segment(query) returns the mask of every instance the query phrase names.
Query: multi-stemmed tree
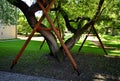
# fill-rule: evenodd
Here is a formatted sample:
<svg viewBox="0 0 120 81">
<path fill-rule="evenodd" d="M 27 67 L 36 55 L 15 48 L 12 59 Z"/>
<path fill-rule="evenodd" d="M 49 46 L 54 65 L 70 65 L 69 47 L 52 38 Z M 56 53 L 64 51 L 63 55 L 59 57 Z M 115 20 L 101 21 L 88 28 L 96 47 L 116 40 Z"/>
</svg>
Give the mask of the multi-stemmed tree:
<svg viewBox="0 0 120 81">
<path fill-rule="evenodd" d="M 73 36 L 66 40 L 65 43 L 68 49 L 71 49 L 77 42 L 80 38 L 82 34 L 86 31 L 87 31 L 90 26 L 95 24 L 99 19 L 100 16 L 104 9 L 102 6 L 106 5 L 102 3 L 104 3 L 104 0 L 89 0 L 91 1 L 83 0 L 56 0 L 56 3 L 54 7 L 52 7 L 51 11 L 52 12 L 48 14 L 53 14 L 58 13 L 60 18 L 58 18 L 58 22 L 60 22 L 60 25 L 65 24 L 64 26 L 72 33 L 73 33 Z M 30 6 L 27 5 L 24 1 L 20 0 L 6 0 L 9 2 L 13 5 L 20 9 L 24 14 L 28 22 L 31 27 L 33 29 L 38 21 L 35 15 L 35 13 L 41 9 L 38 5 L 38 3 L 36 2 Z M 64 53 L 62 53 L 59 51 L 65 52 L 61 50 L 63 49 L 61 46 L 60 48 L 56 39 L 56 37 L 52 31 L 41 30 L 38 28 L 37 32 L 38 32 L 44 37 L 46 41 L 49 46 L 50 50 L 50 55 L 53 56 L 57 56 L 59 59 L 59 55 L 62 54 L 64 57 Z M 47 0 L 47 1 L 44 5 L 45 8 L 46 6 L 46 5 L 50 3 L 51 0 Z M 44 27 L 46 28 L 45 24 L 43 24 L 41 23 L 40 27 Z M 108 2 L 106 1 L 105 1 L 106 3 Z M 44 0 L 39 0 L 42 1 Z M 63 28 L 62 26 L 61 28 Z"/>
</svg>

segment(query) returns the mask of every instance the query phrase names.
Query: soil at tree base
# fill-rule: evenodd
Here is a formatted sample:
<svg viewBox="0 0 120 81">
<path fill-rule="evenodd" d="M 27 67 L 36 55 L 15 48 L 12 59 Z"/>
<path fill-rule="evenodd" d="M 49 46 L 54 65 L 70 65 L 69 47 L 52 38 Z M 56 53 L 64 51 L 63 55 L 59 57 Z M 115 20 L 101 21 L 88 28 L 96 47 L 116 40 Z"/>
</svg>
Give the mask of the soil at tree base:
<svg viewBox="0 0 120 81">
<path fill-rule="evenodd" d="M 76 72 L 74 70 L 68 58 L 66 57 L 63 62 L 59 62 L 55 59 L 46 54 L 47 55 L 40 56 L 39 60 L 38 58 L 34 60 L 33 59 L 33 63 L 25 64 L 25 62 L 20 62 L 13 68 L 12 72 L 16 73 L 20 73 L 22 74 L 38 76 L 43 77 L 56 79 L 60 80 L 75 81 L 120 81 L 120 57 L 108 56 L 101 55 L 85 54 L 78 54 L 80 55 L 73 54 L 73 58 L 74 57 L 77 64 L 78 64 L 80 75 L 78 76 Z M 7 69 L 0 69 L 1 70 L 6 71 L 10 71 Z"/>
</svg>

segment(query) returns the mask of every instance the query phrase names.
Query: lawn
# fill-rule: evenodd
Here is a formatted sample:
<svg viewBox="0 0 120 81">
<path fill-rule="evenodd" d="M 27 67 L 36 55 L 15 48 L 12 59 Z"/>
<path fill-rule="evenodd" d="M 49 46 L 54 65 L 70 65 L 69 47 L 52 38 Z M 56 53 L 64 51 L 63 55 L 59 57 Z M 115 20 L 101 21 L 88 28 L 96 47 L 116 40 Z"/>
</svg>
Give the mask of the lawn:
<svg viewBox="0 0 120 81">
<path fill-rule="evenodd" d="M 25 41 L 25 40 L 14 39 L 12 40 L 4 40 L 0 41 L 0 68 L 4 68 L 4 69 L 9 67 L 5 67 L 8 66 L 10 67 L 10 65 L 12 62 L 12 61 L 16 56 L 20 50 L 23 45 Z M 31 41 L 23 53 L 22 58 L 21 56 L 20 61 L 24 61 L 31 60 L 29 61 L 33 62 L 31 61 L 36 59 L 36 57 L 43 55 L 41 54 L 45 54 L 49 53 L 49 50 L 47 44 L 44 44 L 44 46 L 41 50 L 39 49 L 40 47 L 41 42 L 39 41 Z"/>
<path fill-rule="evenodd" d="M 100 37 L 104 46 L 109 48 L 106 48 L 106 50 L 108 54 L 108 55 L 119 56 L 120 56 L 120 37 L 116 36 L 112 36 L 104 35 L 100 36 Z M 80 51 L 80 52 L 90 54 L 101 55 L 105 55 L 105 54 L 102 48 L 101 48 L 94 44 L 94 42 L 87 40 Z M 82 40 L 77 43 L 75 47 L 74 45 L 74 48 L 72 50 L 73 52 L 77 52 L 80 47 L 82 43 L 84 38 L 82 38 Z"/>
<path fill-rule="evenodd" d="M 116 37 L 102 36 L 104 46 L 108 46 L 116 49 L 106 49 L 106 50 L 108 53 L 108 55 L 112 55 L 114 57 L 104 56 L 104 54 L 105 54 L 103 50 L 94 44 L 95 43 L 87 40 L 84 45 L 80 52 L 78 53 L 78 50 L 82 42 L 83 41 L 79 41 L 74 47 L 71 51 L 77 63 L 79 68 L 82 72 L 82 74 L 80 77 L 76 76 L 76 74 L 71 66 L 71 65 L 68 59 L 65 59 L 65 61 L 60 63 L 55 60 L 56 59 L 51 58 L 48 56 L 49 50 L 48 45 L 45 43 L 42 49 L 39 49 L 40 47 L 41 42 L 39 41 L 31 41 L 25 50 L 22 56 L 19 60 L 17 64 L 13 69 L 12 72 L 20 73 L 30 75 L 38 76 L 42 76 L 50 78 L 63 79 L 68 80 L 72 80 L 74 81 L 82 79 L 82 81 L 89 81 L 86 79 L 91 79 L 94 81 L 93 79 L 98 79 L 97 81 L 101 78 L 101 79 L 105 79 L 105 81 L 115 81 L 120 80 L 120 42 L 119 37 Z M 21 48 L 25 41 L 23 40 L 18 39 L 14 39 L 12 40 L 0 40 L 0 71 L 11 71 L 10 68 L 12 61 L 15 57 Z M 76 56 L 76 54 L 79 54 L 79 55 Z M 113 40 L 114 39 L 116 40 Z"/>
</svg>

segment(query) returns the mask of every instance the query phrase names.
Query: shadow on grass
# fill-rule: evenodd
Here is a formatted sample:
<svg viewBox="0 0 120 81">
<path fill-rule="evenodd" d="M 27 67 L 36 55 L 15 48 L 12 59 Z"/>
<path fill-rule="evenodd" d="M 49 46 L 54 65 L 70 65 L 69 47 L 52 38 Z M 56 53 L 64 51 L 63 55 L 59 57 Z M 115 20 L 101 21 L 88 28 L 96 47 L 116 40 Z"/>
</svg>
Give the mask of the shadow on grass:
<svg viewBox="0 0 120 81">
<path fill-rule="evenodd" d="M 18 73 L 29 75 L 37 76 L 41 76 L 50 78 L 54 78 L 57 79 L 71 81 L 69 80 L 78 81 L 111 81 L 119 81 L 120 79 L 120 58 L 118 57 L 114 57 L 99 55 L 91 54 L 87 54 L 79 53 L 79 55 L 73 54 L 73 56 L 75 59 L 78 65 L 79 69 L 81 73 L 80 77 L 79 75 L 78 77 L 76 73 L 73 69 L 67 57 L 63 62 L 58 62 L 54 59 L 50 57 L 46 54 L 39 55 L 35 54 L 24 55 L 19 61 L 17 65 L 14 67 L 12 71 L 10 70 L 9 70 L 11 63 L 11 59 L 10 60 L 6 58 L 13 58 L 12 56 L 6 56 L 8 57 L 4 58 L 4 61 L 1 61 L 0 59 L 0 71 L 8 71 Z"/>
<path fill-rule="evenodd" d="M 104 44 L 107 46 L 111 47 L 115 49 L 120 49 L 120 44 Z"/>
<path fill-rule="evenodd" d="M 80 51 L 78 55 L 77 55 L 76 51 L 78 51 L 79 47 L 79 45 L 76 45 L 72 50 L 73 54 L 72 52 L 74 58 L 78 65 L 81 75 L 79 76 L 78 77 L 75 71 L 74 71 L 70 62 L 67 57 L 63 62 L 58 62 L 47 54 L 49 50 L 48 49 L 46 46 L 41 49 L 43 50 L 39 50 L 40 42 L 38 42 L 32 41 L 26 50 L 23 55 L 19 60 L 17 64 L 13 69 L 14 70 L 10 70 L 10 68 L 12 61 L 15 57 L 18 50 L 20 50 L 13 46 L 13 43 L 8 42 L 9 45 L 11 45 L 9 51 L 8 48 L 9 47 L 6 42 L 3 46 L 6 48 L 0 47 L 0 49 L 6 49 L 6 51 L 3 50 L 1 54 L 0 52 L 0 71 L 6 71 L 18 73 L 29 75 L 40 76 L 51 78 L 60 79 L 60 80 L 75 81 L 120 81 L 120 57 L 110 56 L 109 55 L 105 56 L 104 57 L 104 52 L 99 48 L 95 46 L 90 43 L 87 45 L 83 46 L 82 50 Z M 17 51 L 13 50 L 14 47 Z M 17 45 L 23 44 L 19 41 L 20 44 Z M 108 50 L 107 50 L 109 52 L 113 52 Z M 14 42 L 15 46 L 17 46 L 16 45 Z M 2 42 L 1 45 L 3 44 Z"/>
</svg>

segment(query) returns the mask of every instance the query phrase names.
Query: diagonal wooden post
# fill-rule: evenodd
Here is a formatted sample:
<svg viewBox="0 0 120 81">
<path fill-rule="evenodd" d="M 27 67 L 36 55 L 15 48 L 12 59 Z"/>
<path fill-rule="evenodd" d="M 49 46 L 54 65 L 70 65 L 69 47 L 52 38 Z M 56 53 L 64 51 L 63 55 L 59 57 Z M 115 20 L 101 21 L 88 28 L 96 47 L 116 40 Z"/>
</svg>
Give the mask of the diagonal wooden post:
<svg viewBox="0 0 120 81">
<path fill-rule="evenodd" d="M 57 21 L 58 26 L 58 30 L 61 37 L 62 37 L 60 28 L 60 24 L 58 22 L 58 16 L 59 12 L 56 16 L 56 18 L 55 18 L 53 23 L 55 23 Z M 45 38 L 42 42 L 42 44 L 40 44 L 40 50 L 42 48 L 45 42 Z M 50 28 L 51 30 L 53 29 L 51 28 Z"/>
<path fill-rule="evenodd" d="M 92 30 L 92 27 L 91 27 L 88 33 L 83 41 L 83 42 L 79 49 L 78 50 L 79 53 L 82 48 L 87 38 Z"/>
<path fill-rule="evenodd" d="M 30 41 L 34 34 L 36 32 L 44 18 L 45 18 L 45 15 L 42 15 L 42 16 L 38 22 L 35 26 L 32 32 L 24 44 L 20 51 L 16 57 L 13 61 L 12 65 L 11 65 L 10 69 L 12 69 L 14 66 L 15 64 L 16 66 L 17 62 L 22 55 L 22 54 Z M 45 9 L 46 11 L 47 13 L 55 2 L 54 0 L 50 3 L 50 5 Z"/>
<path fill-rule="evenodd" d="M 78 51 L 79 53 L 82 48 L 87 38 L 92 30 L 93 28 L 93 30 L 95 33 L 95 34 L 99 41 L 102 48 L 106 55 L 108 55 L 106 50 L 105 49 L 103 44 L 96 30 L 94 26 L 94 24 L 92 24 L 90 29 L 83 42 Z"/>
<path fill-rule="evenodd" d="M 106 55 L 108 55 L 106 50 L 105 49 L 103 44 L 95 28 L 93 24 L 93 27 L 92 27 L 99 41 L 102 48 Z"/>
<path fill-rule="evenodd" d="M 46 17 L 52 28 L 60 42 L 63 48 L 66 53 L 66 54 L 68 57 L 70 61 L 73 66 L 74 70 L 78 72 L 78 76 L 80 73 L 78 71 L 78 67 L 70 52 L 67 47 L 64 43 L 58 32 L 54 26 L 54 25 L 50 17 L 49 17 L 47 12 L 43 6 L 39 1 L 40 0 L 37 0 L 37 1 L 39 5 L 43 11 Z M 52 0 L 54 1 L 56 0 Z"/>
</svg>

